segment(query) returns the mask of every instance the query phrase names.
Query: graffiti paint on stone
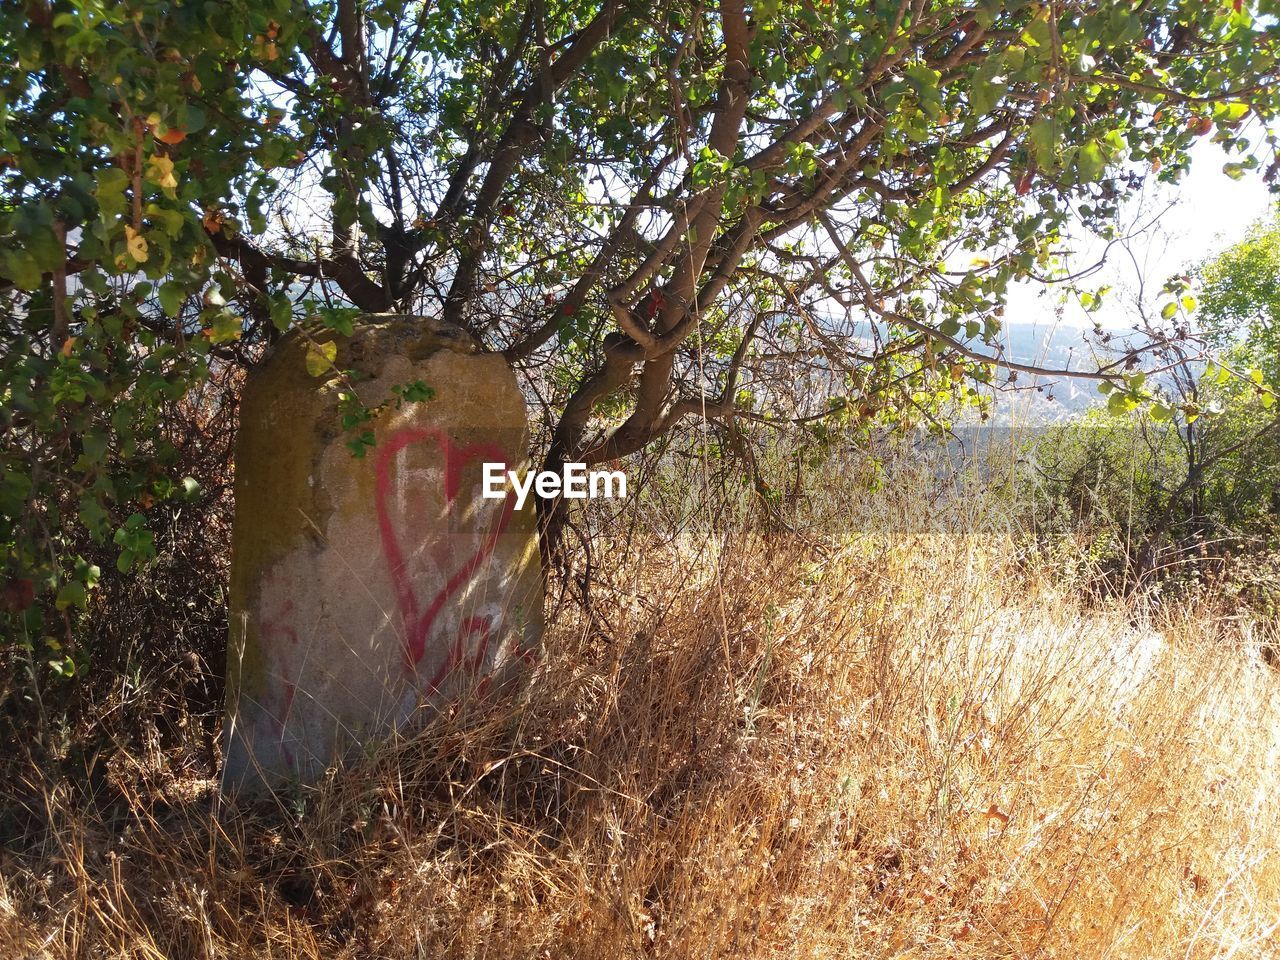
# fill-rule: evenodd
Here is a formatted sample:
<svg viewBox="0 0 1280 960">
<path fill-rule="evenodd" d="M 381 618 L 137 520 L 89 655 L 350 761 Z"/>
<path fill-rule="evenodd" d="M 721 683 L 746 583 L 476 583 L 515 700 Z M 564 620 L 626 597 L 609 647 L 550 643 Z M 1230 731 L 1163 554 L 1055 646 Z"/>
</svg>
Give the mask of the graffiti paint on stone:
<svg viewBox="0 0 1280 960">
<path fill-rule="evenodd" d="M 467 335 L 422 318 L 374 317 L 341 342 L 331 376 L 314 377 L 306 372 L 307 333 L 290 333 L 245 386 L 236 469 L 236 516 L 233 540 L 229 698 L 224 783 L 229 789 L 297 780 L 312 781 L 328 767 L 397 728 L 425 703 L 437 703 L 530 661 L 540 635 L 542 583 L 532 504 L 516 510 L 514 494 L 500 500 L 482 496 L 484 463 L 523 467 L 527 442 L 526 409 L 513 375 L 500 357 L 481 354 Z M 354 457 L 339 426 L 338 393 L 352 388 L 376 414 L 372 427 L 377 442 L 361 457 Z M 398 402 L 394 388 L 418 381 L 432 387 L 432 399 L 418 403 Z"/>
</svg>

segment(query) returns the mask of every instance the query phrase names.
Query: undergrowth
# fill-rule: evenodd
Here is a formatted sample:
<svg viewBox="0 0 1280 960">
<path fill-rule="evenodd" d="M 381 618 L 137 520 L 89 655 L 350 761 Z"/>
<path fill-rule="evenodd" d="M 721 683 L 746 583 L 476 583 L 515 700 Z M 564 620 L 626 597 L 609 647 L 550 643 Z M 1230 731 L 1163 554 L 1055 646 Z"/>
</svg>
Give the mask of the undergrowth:
<svg viewBox="0 0 1280 960">
<path fill-rule="evenodd" d="M 234 806 L 219 799 L 200 733 L 121 739 L 92 784 L 54 779 L 18 757 L 5 760 L 0 883 L 0 955 L 16 957 L 842 957 L 1255 957 L 1280 953 L 1280 716 L 1275 673 L 1257 656 L 1264 639 L 1202 599 L 1193 605 L 1081 604 L 1055 567 L 1040 569 L 999 537 L 916 535 L 813 544 L 788 535 L 726 539 L 689 533 L 666 546 L 636 549 L 591 588 L 591 606 L 567 606 L 556 619 L 531 687 L 514 700 L 469 696 L 310 792 Z M 101 724 L 121 723 L 104 703 Z"/>
</svg>

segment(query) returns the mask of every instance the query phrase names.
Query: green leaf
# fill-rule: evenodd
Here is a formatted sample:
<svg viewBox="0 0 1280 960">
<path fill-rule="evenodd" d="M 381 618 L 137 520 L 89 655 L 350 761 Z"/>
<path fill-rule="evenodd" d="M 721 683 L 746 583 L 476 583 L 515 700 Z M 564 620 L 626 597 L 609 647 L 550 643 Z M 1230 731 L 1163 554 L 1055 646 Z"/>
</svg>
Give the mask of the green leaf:
<svg viewBox="0 0 1280 960">
<path fill-rule="evenodd" d="M 186 298 L 186 289 L 180 284 L 173 280 L 169 280 L 162 284 L 158 292 L 158 297 L 162 307 L 167 316 L 176 318 Z"/>
<path fill-rule="evenodd" d="M 323 307 L 318 310 L 319 317 L 324 326 L 346 337 L 352 336 L 354 332 L 354 324 L 361 311 L 351 308 Z"/>
<path fill-rule="evenodd" d="M 278 294 L 271 297 L 270 304 L 270 316 L 274 327 L 282 332 L 288 329 L 292 321 L 293 309 L 290 299 L 284 294 Z"/>
<path fill-rule="evenodd" d="M 0 255 L 0 273 L 11 280 L 21 289 L 29 291 L 37 290 L 43 284 L 43 272 L 33 256 L 24 250 L 5 250 Z"/>
<path fill-rule="evenodd" d="M 987 66 L 993 62 L 989 60 L 976 73 L 969 96 L 971 109 L 974 114 L 980 117 L 990 112 L 995 105 L 1000 92 L 993 81 L 993 70 L 988 70 Z"/>
<path fill-rule="evenodd" d="M 188 135 L 200 131 L 206 125 L 206 113 L 202 107 L 194 103 L 186 103 L 182 111 L 180 126 Z"/>
<path fill-rule="evenodd" d="M 1233 103 L 1217 104 L 1214 108 L 1214 118 L 1218 124 L 1223 125 L 1233 124 L 1244 118 L 1249 113 L 1249 107 L 1246 103 L 1234 102 Z"/>
<path fill-rule="evenodd" d="M 1101 148 L 1097 142 L 1090 141 L 1081 146 L 1077 154 L 1076 163 L 1076 169 L 1081 182 L 1093 182 L 1099 180 L 1106 169 L 1106 162 Z"/>
<path fill-rule="evenodd" d="M 97 565 L 91 564 L 81 558 L 77 558 L 75 565 L 75 576 L 81 582 L 85 583 L 86 587 L 91 588 L 97 584 L 100 578 L 101 571 Z"/>
<path fill-rule="evenodd" d="M 1033 150 L 1042 167 L 1051 168 L 1057 137 L 1057 125 L 1052 117 L 1041 117 L 1031 125 L 1029 136 Z"/>
<path fill-rule="evenodd" d="M 105 456 L 108 446 L 108 435 L 102 431 L 90 431 L 82 436 L 82 447 L 85 457 L 92 463 L 100 463 Z"/>
<path fill-rule="evenodd" d="M 1122 415 L 1127 413 L 1132 410 L 1135 404 L 1131 397 L 1126 393 L 1122 391 L 1116 391 L 1109 395 L 1107 405 L 1108 411 L 1114 415 Z"/>
<path fill-rule="evenodd" d="M 106 512 L 97 500 L 89 496 L 81 497 L 79 502 L 78 517 L 95 540 L 99 540 L 105 532 L 109 518 Z"/>
<path fill-rule="evenodd" d="M 110 166 L 95 172 L 96 187 L 95 194 L 101 215 L 105 218 L 112 219 L 123 215 L 127 206 L 125 191 L 129 183 L 129 176 L 119 167 Z"/>
<path fill-rule="evenodd" d="M 170 238 L 176 238 L 185 226 L 186 219 L 181 212 L 167 208 L 162 208 L 151 205 L 148 215 L 159 223 L 162 232 Z"/>
<path fill-rule="evenodd" d="M 37 227 L 26 234 L 22 241 L 25 252 L 32 257 L 42 272 L 51 272 L 65 264 L 66 250 L 51 228 Z"/>
<path fill-rule="evenodd" d="M 68 581 L 59 588 L 55 601 L 56 610 L 63 611 L 73 606 L 85 609 L 87 605 L 87 591 L 84 584 L 77 581 Z"/>
<path fill-rule="evenodd" d="M 1022 35 L 1022 39 L 1029 47 L 1046 47 L 1050 45 L 1051 37 L 1047 11 L 1042 11 L 1031 21 L 1026 30 Z"/>
<path fill-rule="evenodd" d="M 229 310 L 222 309 L 216 312 L 211 322 L 204 332 L 209 341 L 214 344 L 219 344 L 236 340 L 243 334 L 243 322 L 241 317 Z"/>
</svg>

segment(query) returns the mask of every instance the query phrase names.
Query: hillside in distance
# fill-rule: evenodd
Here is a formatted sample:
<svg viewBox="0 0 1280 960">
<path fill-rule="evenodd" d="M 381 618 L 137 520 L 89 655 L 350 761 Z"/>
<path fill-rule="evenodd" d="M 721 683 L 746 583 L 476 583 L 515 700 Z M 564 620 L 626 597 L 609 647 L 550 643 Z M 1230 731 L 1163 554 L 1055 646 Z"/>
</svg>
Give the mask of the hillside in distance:
<svg viewBox="0 0 1280 960">
<path fill-rule="evenodd" d="M 1116 359 L 1135 335 L 1131 331 L 1084 328 L 1049 319 L 1038 321 L 1007 321 L 996 340 L 1002 357 L 1009 360 L 1055 370 L 1090 371 Z M 1066 376 L 1029 375 L 1019 372 L 997 395 L 995 420 L 1015 419 L 1023 423 L 1051 422 L 1073 416 L 1102 401 L 1094 381 Z M 1001 383 L 1008 382 L 1008 371 L 1001 371 Z M 978 349 L 991 350 L 982 344 L 974 344 Z"/>
</svg>

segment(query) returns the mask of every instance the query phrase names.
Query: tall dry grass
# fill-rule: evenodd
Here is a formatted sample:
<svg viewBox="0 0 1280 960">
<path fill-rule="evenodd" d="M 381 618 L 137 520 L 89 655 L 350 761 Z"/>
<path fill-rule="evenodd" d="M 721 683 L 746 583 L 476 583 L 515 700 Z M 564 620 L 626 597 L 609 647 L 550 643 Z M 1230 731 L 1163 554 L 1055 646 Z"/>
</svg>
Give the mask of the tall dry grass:
<svg viewBox="0 0 1280 960">
<path fill-rule="evenodd" d="M 1208 608 L 1081 607 L 1055 569 L 1037 573 L 1000 538 L 911 536 L 815 549 L 793 538 L 718 540 L 690 534 L 670 546 L 639 552 L 596 587 L 594 608 L 565 610 L 550 635 L 532 688 L 518 702 L 471 699 L 305 796 L 236 809 L 219 806 L 197 766 L 174 768 L 161 748 L 120 753 L 95 796 L 11 775 L 5 785 L 10 823 L 23 822 L 26 835 L 7 838 L 0 870 L 0 957 L 744 957 L 972 957 L 1243 958 L 1280 954 L 1280 718 L 1276 674 L 1260 662 L 1242 626 Z"/>
</svg>

